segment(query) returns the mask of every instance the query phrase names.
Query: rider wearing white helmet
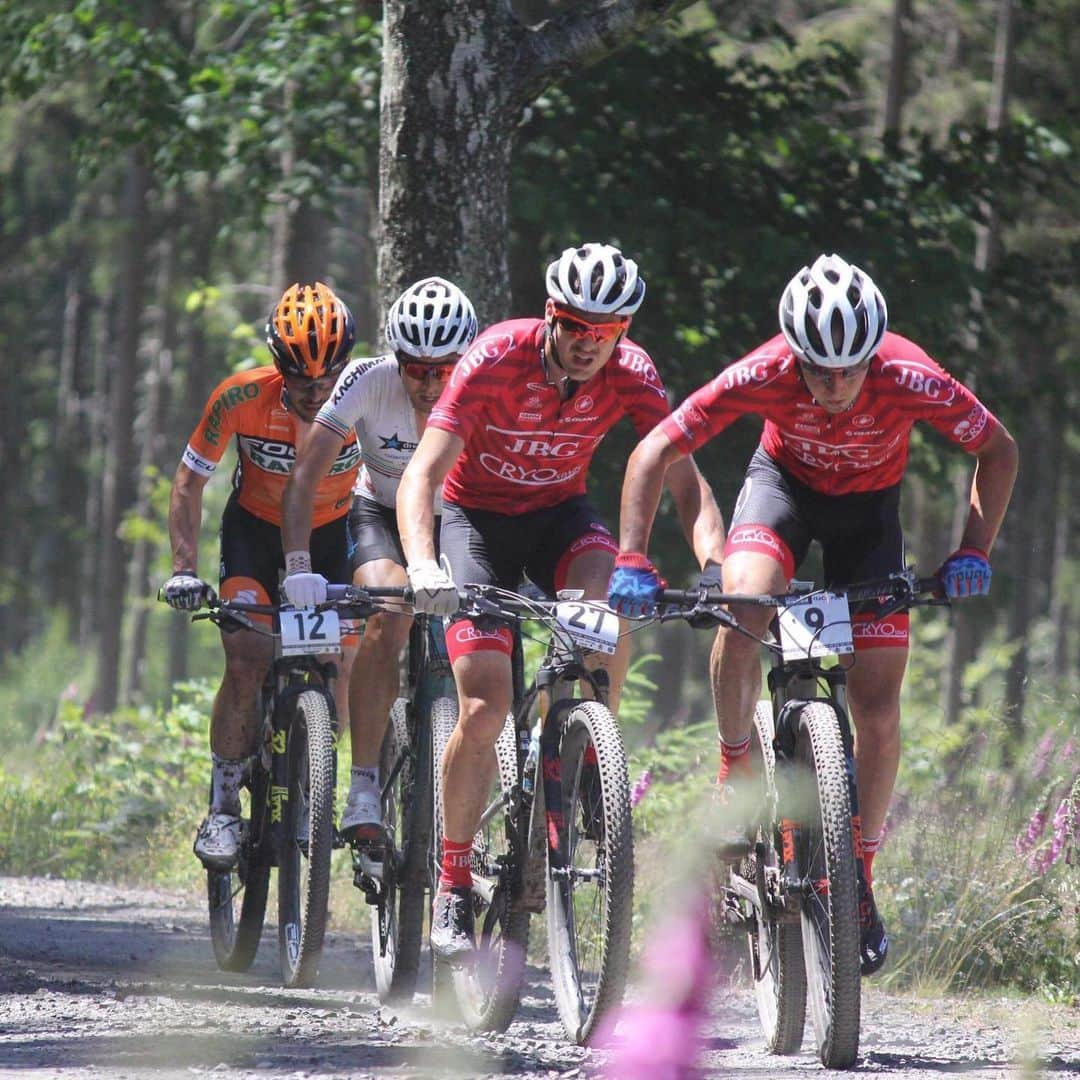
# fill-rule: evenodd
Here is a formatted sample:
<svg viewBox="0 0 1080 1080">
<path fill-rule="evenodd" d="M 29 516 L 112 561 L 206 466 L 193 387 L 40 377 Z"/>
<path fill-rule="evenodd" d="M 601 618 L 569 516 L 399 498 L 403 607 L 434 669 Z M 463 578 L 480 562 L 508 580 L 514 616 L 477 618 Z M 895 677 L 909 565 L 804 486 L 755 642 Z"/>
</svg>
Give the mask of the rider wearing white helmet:
<svg viewBox="0 0 1080 1080">
<path fill-rule="evenodd" d="M 327 581 L 306 566 L 311 494 L 342 442 L 354 429 L 364 458 L 347 519 L 354 584 L 376 587 L 406 585 L 405 561 L 394 509 L 398 483 L 429 417 L 460 356 L 476 336 L 478 325 L 473 305 L 462 290 L 446 279 L 432 276 L 421 279 L 405 289 L 389 308 L 385 332 L 390 351 L 381 357 L 357 359 L 344 369 L 327 404 L 316 415 L 284 497 L 283 536 L 289 573 L 283 586 L 292 603 L 306 606 L 324 599 Z M 352 763 L 351 786 L 340 826 L 342 833 L 361 841 L 373 841 L 372 853 L 382 838 L 379 755 L 388 716 L 398 688 L 398 658 L 409 636 L 410 619 L 380 614 L 367 619 L 349 686 Z"/>
<path fill-rule="evenodd" d="M 749 464 L 722 552 L 715 553 L 727 594 L 783 593 L 814 540 L 821 544 L 825 583 L 836 587 L 905 570 L 904 542 L 899 515 L 900 493 L 913 425 L 923 421 L 978 460 L 961 544 L 937 570 L 944 591 L 952 598 L 989 592 L 991 572 L 988 556 L 1009 502 L 1017 466 L 1016 442 L 973 393 L 909 340 L 887 330 L 886 302 L 868 274 L 835 254 L 822 254 L 792 277 L 779 302 L 780 333 L 716 375 L 651 432 L 630 457 L 622 499 L 620 568 L 609 583 L 609 604 L 622 614 L 646 615 L 654 605 L 660 578 L 645 554 L 664 471 L 745 414 L 765 420 L 759 446 Z M 872 863 L 880 840 L 900 756 L 900 692 L 906 664 L 909 633 L 907 613 L 862 610 L 852 619 L 857 662 L 848 670 L 848 699 L 856 731 L 855 752 L 863 854 L 860 903 L 862 972 L 872 974 L 885 960 L 889 944 L 872 892 Z M 722 786 L 751 782 L 750 730 L 762 676 L 757 642 L 722 629 L 714 646 L 711 671 L 721 743 L 718 778 Z M 764 633 L 770 612 L 758 608 L 737 616 L 748 631 Z"/>
</svg>

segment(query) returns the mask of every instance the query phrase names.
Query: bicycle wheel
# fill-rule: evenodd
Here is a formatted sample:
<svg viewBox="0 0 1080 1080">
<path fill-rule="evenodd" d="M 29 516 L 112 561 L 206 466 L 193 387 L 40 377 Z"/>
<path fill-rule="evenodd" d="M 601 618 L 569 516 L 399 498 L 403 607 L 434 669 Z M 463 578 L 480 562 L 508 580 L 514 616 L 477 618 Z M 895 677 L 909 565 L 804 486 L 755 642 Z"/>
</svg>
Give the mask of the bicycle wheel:
<svg viewBox="0 0 1080 1080">
<path fill-rule="evenodd" d="M 254 774 L 248 782 L 250 793 L 250 818 L 244 822 L 238 867 L 230 872 L 207 871 L 207 889 L 211 940 L 217 965 L 225 971 L 245 971 L 249 969 L 257 952 L 263 928 L 272 860 L 263 841 L 268 783 L 268 775 L 261 769 L 253 765 Z"/>
<path fill-rule="evenodd" d="M 456 702 L 451 697 L 434 699 L 431 715 L 432 759 L 432 825 L 429 849 L 429 873 L 431 894 L 435 893 L 441 871 L 443 828 L 442 805 L 442 762 L 445 749 L 457 721 Z M 432 953 L 432 1001 L 435 1011 L 446 1019 L 460 1019 L 456 1000 L 451 966 L 446 962 Z"/>
<path fill-rule="evenodd" d="M 395 776 L 383 795 L 383 820 L 389 840 L 383 883 L 386 893 L 381 916 L 379 906 L 371 906 L 372 949 L 378 997 L 385 1002 L 410 1001 L 414 992 L 420 960 L 428 878 L 427 860 L 432 824 L 431 798 L 430 725 L 417 723 L 414 735 L 410 735 L 406 699 L 398 698 L 393 705 L 380 759 L 380 771 L 384 781 Z"/>
<path fill-rule="evenodd" d="M 806 980 L 800 922 L 795 919 L 778 917 L 776 911 L 763 910 L 759 901 L 749 902 L 741 892 L 744 910 L 749 909 L 754 927 L 749 939 L 756 1003 L 768 1051 L 780 1055 L 795 1054 L 800 1050 L 803 1036 L 806 1001 Z M 732 874 L 740 876 L 745 882 L 755 886 L 760 862 L 765 878 L 774 886 L 772 893 L 777 896 L 780 867 L 772 816 L 770 812 L 757 830 L 754 855 L 747 857 Z M 770 703 L 760 701 L 755 708 L 752 751 L 761 760 L 757 773 L 763 781 L 763 799 L 766 805 L 774 804 L 775 755 L 773 748 L 773 721 Z"/>
<path fill-rule="evenodd" d="M 811 804 L 799 817 L 800 833 L 797 848 L 800 866 L 806 885 L 802 908 L 802 934 L 810 1015 L 820 1060 L 827 1068 L 848 1068 L 854 1064 L 858 1051 L 860 1019 L 860 942 L 857 877 L 846 763 L 838 718 L 832 705 L 826 702 L 811 702 L 801 710 L 795 744 L 796 761 L 814 778 L 804 798 Z"/>
<path fill-rule="evenodd" d="M 560 1016 L 567 1034 L 579 1044 L 586 1044 L 603 1015 L 622 1001 L 628 970 L 633 898 L 633 844 L 626 759 L 619 727 L 608 709 L 598 702 L 580 702 L 569 711 L 560 746 L 564 823 L 560 836 L 566 866 L 560 872 L 549 864 L 547 894 L 547 921 L 551 974 Z"/>
<path fill-rule="evenodd" d="M 287 767 L 287 793 L 283 818 L 283 835 L 279 869 L 279 944 L 282 979 L 287 987 L 311 986 L 317 973 L 325 933 L 330 880 L 330 864 L 333 842 L 335 743 L 331 701 L 323 690 L 306 690 L 297 697 L 294 716 L 288 732 Z"/>
<path fill-rule="evenodd" d="M 509 849 L 510 824 L 507 809 L 496 811 L 474 837 L 472 859 L 474 881 L 473 896 L 476 932 L 476 950 L 471 964 L 452 969 L 454 993 L 462 1019 L 469 1029 L 479 1031 L 505 1031 L 517 1011 L 525 971 L 530 913 L 516 907 L 507 887 L 508 878 L 502 871 L 502 863 Z M 489 804 L 510 798 L 518 779 L 517 749 L 513 719 L 508 716 L 496 744 L 497 775 L 493 783 Z"/>
</svg>

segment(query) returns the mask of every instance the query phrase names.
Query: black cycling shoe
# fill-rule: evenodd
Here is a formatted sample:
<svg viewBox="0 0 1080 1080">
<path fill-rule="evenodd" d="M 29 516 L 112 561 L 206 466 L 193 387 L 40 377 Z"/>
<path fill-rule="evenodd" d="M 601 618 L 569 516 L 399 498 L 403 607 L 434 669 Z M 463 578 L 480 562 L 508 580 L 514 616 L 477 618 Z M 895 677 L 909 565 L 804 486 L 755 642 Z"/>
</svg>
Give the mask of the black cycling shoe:
<svg viewBox="0 0 1080 1080">
<path fill-rule="evenodd" d="M 460 965 L 470 958 L 475 949 L 474 938 L 474 915 L 471 889 L 461 887 L 447 888 L 440 885 L 434 899 L 431 924 L 430 943 L 433 952 L 451 964 Z"/>
<path fill-rule="evenodd" d="M 880 969 L 887 957 L 889 941 L 883 922 L 877 910 L 872 891 L 868 885 L 862 884 L 859 909 L 861 935 L 860 952 L 860 967 L 863 976 L 871 975 Z"/>
</svg>

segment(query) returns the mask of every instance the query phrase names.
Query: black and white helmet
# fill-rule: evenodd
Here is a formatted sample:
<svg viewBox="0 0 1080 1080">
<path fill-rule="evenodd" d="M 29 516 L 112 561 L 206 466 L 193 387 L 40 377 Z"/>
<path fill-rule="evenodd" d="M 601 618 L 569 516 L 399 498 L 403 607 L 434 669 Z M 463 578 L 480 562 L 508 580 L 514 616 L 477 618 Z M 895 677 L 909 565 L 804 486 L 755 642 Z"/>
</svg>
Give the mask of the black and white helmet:
<svg viewBox="0 0 1080 1080">
<path fill-rule="evenodd" d="M 639 309 L 645 293 L 645 281 L 639 276 L 636 263 L 626 257 L 614 246 L 597 243 L 588 243 L 576 248 L 568 248 L 547 268 L 546 285 L 548 296 L 556 302 L 585 312 L 629 317 Z"/>
<path fill-rule="evenodd" d="M 416 282 L 405 289 L 389 309 L 386 326 L 386 338 L 391 350 L 419 358 L 436 359 L 452 354 L 464 352 L 478 332 L 477 318 L 472 304 L 462 290 L 442 277 L 432 276 Z"/>
<path fill-rule="evenodd" d="M 869 275 L 839 256 L 821 254 L 810 267 L 803 267 L 786 286 L 779 303 L 780 326 L 789 346 L 798 357 L 823 367 L 836 368 L 852 367 L 873 356 L 879 347 L 887 326 L 887 307 L 884 299 Z"/>
</svg>

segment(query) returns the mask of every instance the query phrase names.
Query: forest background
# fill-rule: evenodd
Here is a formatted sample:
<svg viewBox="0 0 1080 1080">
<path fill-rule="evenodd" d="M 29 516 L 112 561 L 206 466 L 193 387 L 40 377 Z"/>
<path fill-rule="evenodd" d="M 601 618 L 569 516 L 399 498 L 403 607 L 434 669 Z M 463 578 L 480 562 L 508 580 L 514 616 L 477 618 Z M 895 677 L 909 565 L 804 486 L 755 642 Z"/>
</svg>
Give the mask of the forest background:
<svg viewBox="0 0 1080 1080">
<path fill-rule="evenodd" d="M 893 978 L 967 985 L 1006 982 L 1070 1001 L 1080 996 L 1080 765 L 1076 713 L 1080 649 L 1076 530 L 1080 443 L 1076 422 L 1080 242 L 1076 7 L 1067 0 L 871 0 L 867 3 L 433 0 L 377 3 L 292 0 L 0 0 L 0 323 L 7 329 L 0 403 L 0 727 L 8 750 L 0 770 L 0 871 L 132 875 L 195 883 L 188 843 L 204 797 L 206 703 L 222 667 L 216 635 L 155 603 L 169 570 L 166 494 L 181 451 L 213 386 L 234 369 L 269 362 L 260 331 L 270 304 L 293 279 L 329 279 L 357 314 L 361 352 L 379 353 L 386 301 L 422 273 L 450 276 L 475 299 L 482 322 L 542 312 L 544 265 L 565 246 L 590 239 L 615 243 L 638 262 L 649 289 L 632 334 L 653 356 L 675 402 L 776 330 L 777 295 L 793 272 L 821 251 L 836 251 L 870 271 L 889 301 L 890 323 L 968 383 L 1007 424 L 1021 445 L 1021 478 L 994 556 L 993 596 L 918 619 L 905 707 L 905 755 L 882 873 L 885 912 L 900 933 Z M 654 779 L 638 810 L 639 849 L 664 851 L 715 764 L 705 673 L 708 635 L 675 626 L 645 633 L 625 724 L 636 768 Z M 956 546 L 972 464 L 928 430 L 917 431 L 903 498 L 911 561 L 927 574 Z M 760 426 L 746 419 L 701 451 L 698 459 L 728 514 Z M 632 433 L 627 424 L 607 438 L 592 472 L 591 494 L 612 525 Z M 672 581 L 691 577 L 691 559 L 670 514 L 663 514 L 650 553 Z M 217 519 L 229 485 L 209 486 L 199 569 L 214 579 Z"/>
</svg>

